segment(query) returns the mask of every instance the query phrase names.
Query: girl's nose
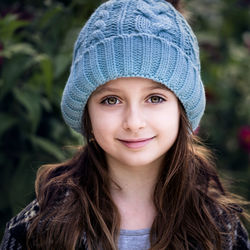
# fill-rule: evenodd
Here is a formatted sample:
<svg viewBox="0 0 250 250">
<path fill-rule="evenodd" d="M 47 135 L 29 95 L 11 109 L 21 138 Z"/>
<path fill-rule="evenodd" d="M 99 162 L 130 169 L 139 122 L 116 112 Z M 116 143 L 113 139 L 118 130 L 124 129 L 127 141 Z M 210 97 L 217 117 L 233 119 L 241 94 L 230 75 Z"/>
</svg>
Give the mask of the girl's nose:
<svg viewBox="0 0 250 250">
<path fill-rule="evenodd" d="M 126 130 L 129 130 L 136 133 L 138 131 L 146 126 L 146 122 L 144 118 L 143 112 L 142 108 L 141 110 L 138 106 L 131 106 L 126 109 L 124 116 L 123 124 L 123 128 Z"/>
</svg>

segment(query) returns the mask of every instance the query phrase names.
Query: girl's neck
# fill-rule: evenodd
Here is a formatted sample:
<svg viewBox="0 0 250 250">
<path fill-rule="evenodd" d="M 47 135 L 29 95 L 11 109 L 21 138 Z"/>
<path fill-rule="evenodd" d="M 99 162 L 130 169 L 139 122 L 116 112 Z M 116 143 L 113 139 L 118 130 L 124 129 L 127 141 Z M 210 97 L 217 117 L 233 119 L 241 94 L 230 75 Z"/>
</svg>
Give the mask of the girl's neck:
<svg viewBox="0 0 250 250">
<path fill-rule="evenodd" d="M 111 178 L 114 182 L 110 187 L 111 195 L 115 204 L 117 206 L 121 216 L 121 228 L 126 229 L 137 229 L 150 228 L 152 224 L 155 217 L 155 209 L 153 201 L 153 194 L 158 175 L 159 166 L 148 166 L 134 167 L 124 166 L 117 164 L 115 166 L 109 163 L 109 170 Z M 119 187 L 115 186 L 116 183 Z"/>
<path fill-rule="evenodd" d="M 152 200 L 154 190 L 158 175 L 159 170 L 159 166 L 144 166 L 136 167 L 124 166 L 120 164 L 113 165 L 109 163 L 109 171 L 111 179 L 114 183 L 111 186 L 111 194 L 118 195 L 123 199 L 132 200 L 140 198 L 140 200 L 148 201 Z M 116 183 L 119 187 L 115 186 Z"/>
</svg>

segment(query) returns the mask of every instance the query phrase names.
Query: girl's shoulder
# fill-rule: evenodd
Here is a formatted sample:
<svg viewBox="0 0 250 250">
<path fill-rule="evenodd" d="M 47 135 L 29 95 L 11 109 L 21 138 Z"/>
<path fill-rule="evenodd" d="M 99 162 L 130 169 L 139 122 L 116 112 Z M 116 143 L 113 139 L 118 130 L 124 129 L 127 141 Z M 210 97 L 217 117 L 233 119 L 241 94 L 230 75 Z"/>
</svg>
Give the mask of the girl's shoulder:
<svg viewBox="0 0 250 250">
<path fill-rule="evenodd" d="M 32 219 L 38 213 L 39 209 L 38 203 L 37 200 L 33 200 L 30 204 L 26 206 L 23 210 L 10 220 L 6 225 L 5 233 L 4 234 L 0 248 L 1 250 L 5 250 L 26 249 L 26 239 L 27 229 Z"/>
<path fill-rule="evenodd" d="M 238 219 L 237 224 L 237 226 L 235 230 L 235 241 L 234 245 L 232 249 L 235 250 L 250 250 L 250 242 L 249 240 L 247 231 L 240 221 Z"/>
<path fill-rule="evenodd" d="M 226 238 L 226 248 L 224 249 L 241 250 L 250 250 L 250 243 L 248 233 L 246 229 L 238 217 L 236 216 L 233 223 L 232 222 L 228 222 L 227 225 L 229 233 L 231 228 L 232 230 L 233 228 L 232 234 L 224 234 L 226 235 L 222 236 Z"/>
<path fill-rule="evenodd" d="M 218 209 L 217 209 L 212 212 L 212 216 L 214 217 L 214 220 L 217 225 L 219 230 L 222 234 L 221 234 L 224 244 L 223 249 L 232 250 L 250 250 L 250 243 L 248 233 L 246 229 L 242 223 L 239 217 L 240 215 L 243 211 L 239 206 L 235 205 L 230 208 L 232 209 L 230 213 L 224 211 L 226 210 Z"/>
</svg>

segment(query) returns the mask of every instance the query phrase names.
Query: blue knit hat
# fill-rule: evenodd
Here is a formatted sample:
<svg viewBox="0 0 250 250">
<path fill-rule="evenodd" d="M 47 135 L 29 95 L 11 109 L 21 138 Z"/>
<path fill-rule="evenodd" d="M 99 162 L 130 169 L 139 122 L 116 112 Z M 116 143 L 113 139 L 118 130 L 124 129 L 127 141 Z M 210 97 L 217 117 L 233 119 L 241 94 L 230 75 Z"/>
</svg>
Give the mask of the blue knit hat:
<svg viewBox="0 0 250 250">
<path fill-rule="evenodd" d="M 141 77 L 150 79 L 163 84 L 173 91 L 183 105 L 193 130 L 197 128 L 205 108 L 205 94 L 200 75 L 200 69 L 199 50 L 197 40 L 190 27 L 182 15 L 169 3 L 163 0 L 110 0 L 99 6 L 89 19 L 81 31 L 75 44 L 71 72 L 64 90 L 61 104 L 62 114 L 67 124 L 76 131 L 82 133 L 82 117 L 85 106 L 92 92 L 99 86 L 111 80 L 123 77 Z"/>
</svg>

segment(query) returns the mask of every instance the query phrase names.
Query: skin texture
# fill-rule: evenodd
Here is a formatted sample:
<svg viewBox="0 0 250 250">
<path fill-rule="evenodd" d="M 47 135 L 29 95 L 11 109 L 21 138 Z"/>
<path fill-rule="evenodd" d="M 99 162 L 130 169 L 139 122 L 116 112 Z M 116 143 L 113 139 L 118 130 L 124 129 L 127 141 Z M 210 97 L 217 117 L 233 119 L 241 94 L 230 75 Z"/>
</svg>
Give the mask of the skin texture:
<svg viewBox="0 0 250 250">
<path fill-rule="evenodd" d="M 110 174 L 112 179 L 120 188 L 113 186 L 111 188 L 111 194 L 113 199 L 119 210 L 121 217 L 121 228 L 128 229 L 138 229 L 150 227 L 155 217 L 155 211 L 152 199 L 155 184 L 160 167 L 166 152 L 171 148 L 177 137 L 179 126 L 180 115 L 177 98 L 172 92 L 162 85 L 151 80 L 142 78 L 121 78 L 111 81 L 100 87 L 93 93 L 89 100 L 88 107 L 93 133 L 95 139 L 105 152 Z"/>
</svg>

